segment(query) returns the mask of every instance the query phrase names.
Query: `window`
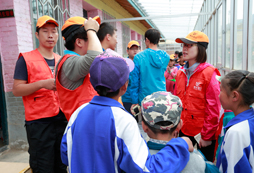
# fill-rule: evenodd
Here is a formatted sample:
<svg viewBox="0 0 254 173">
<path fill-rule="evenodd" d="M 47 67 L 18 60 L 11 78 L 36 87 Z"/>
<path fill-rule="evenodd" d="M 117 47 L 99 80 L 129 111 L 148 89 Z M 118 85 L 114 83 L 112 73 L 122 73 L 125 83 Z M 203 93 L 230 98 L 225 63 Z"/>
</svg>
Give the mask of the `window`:
<svg viewBox="0 0 254 173">
<path fill-rule="evenodd" d="M 231 21 L 231 11 L 230 7 L 231 5 L 230 0 L 226 1 L 226 50 L 225 50 L 226 52 L 225 67 L 230 68 L 230 53 L 231 55 L 230 48 L 230 42 L 231 28 L 230 28 L 231 23 L 230 19 Z"/>
<path fill-rule="evenodd" d="M 31 2 L 30 6 L 32 7 L 31 9 L 31 13 L 32 19 L 31 17 L 33 28 L 33 34 L 34 44 L 34 48 L 36 48 L 39 46 L 39 42 L 36 38 L 34 33 L 36 32 L 36 26 L 38 18 L 44 15 L 47 15 L 52 17 L 58 22 L 59 26 L 58 30 L 59 32 L 59 38 L 57 43 L 55 47 L 54 48 L 54 52 L 59 53 L 57 54 L 62 55 L 63 53 L 64 44 L 63 41 L 61 33 L 61 28 L 64 23 L 64 21 L 70 17 L 69 8 L 69 1 L 67 0 L 59 1 L 63 3 L 61 3 L 60 4 L 58 0 L 33 0 L 29 1 Z"/>
<path fill-rule="evenodd" d="M 237 0 L 235 6 L 236 12 L 236 16 L 234 29 L 235 29 L 234 33 L 235 37 L 234 44 L 234 69 L 240 70 L 241 69 L 242 69 L 242 58 L 243 52 L 242 54 L 243 44 L 243 1 L 241 0 Z"/>
<path fill-rule="evenodd" d="M 248 71 L 250 71 L 254 72 L 254 38 L 253 40 L 254 36 L 254 2 L 250 2 L 252 3 L 250 7 L 249 24 L 249 45 L 248 62 Z"/>
<path fill-rule="evenodd" d="M 218 22 L 217 27 L 218 25 L 218 41 L 217 54 L 218 52 L 217 57 L 217 63 L 220 64 L 222 63 L 221 59 L 222 61 L 222 7 L 221 5 L 217 12 Z"/>
<path fill-rule="evenodd" d="M 128 55 L 126 51 L 128 43 L 129 43 L 131 39 L 130 38 L 131 31 L 129 27 L 124 23 L 122 23 L 122 53 L 123 57 L 128 57 Z"/>
</svg>

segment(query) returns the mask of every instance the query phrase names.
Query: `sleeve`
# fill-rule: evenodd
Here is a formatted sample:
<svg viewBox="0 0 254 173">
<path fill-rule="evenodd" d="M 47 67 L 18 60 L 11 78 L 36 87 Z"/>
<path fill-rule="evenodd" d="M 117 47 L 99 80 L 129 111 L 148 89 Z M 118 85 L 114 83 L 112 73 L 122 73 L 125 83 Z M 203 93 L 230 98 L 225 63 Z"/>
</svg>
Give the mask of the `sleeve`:
<svg viewBox="0 0 254 173">
<path fill-rule="evenodd" d="M 130 75 L 131 75 L 132 83 L 130 87 L 131 98 L 132 102 L 130 103 L 135 104 L 139 103 L 138 102 L 140 87 L 140 68 L 138 60 L 138 57 L 136 56 L 135 55 L 134 60 L 135 67 L 134 69 Z"/>
<path fill-rule="evenodd" d="M 26 63 L 23 56 L 22 56 L 17 60 L 14 73 L 14 79 L 24 80 L 27 81 L 28 79 L 28 75 L 27 70 Z"/>
<path fill-rule="evenodd" d="M 237 129 L 233 126 L 231 126 L 229 130 L 227 132 L 225 136 L 224 140 L 222 144 L 222 149 L 217 162 L 216 166 L 219 168 L 220 172 L 226 173 L 237 172 L 252 173 L 252 166 L 250 163 L 252 157 L 253 159 L 253 151 L 251 146 L 250 145 L 249 140 L 245 140 L 248 138 L 249 132 L 244 131 L 244 134 L 240 132 L 239 131 L 239 127 L 237 127 Z M 245 127 L 241 127 L 243 129 L 250 126 L 246 123 Z M 230 129 L 233 128 L 235 129 Z"/>
<path fill-rule="evenodd" d="M 63 137 L 62 138 L 61 145 L 61 149 L 60 147 L 61 153 L 60 152 L 61 156 L 62 163 L 68 166 L 68 162 L 67 149 L 67 133 L 64 133 Z"/>
<path fill-rule="evenodd" d="M 214 71 L 209 84 L 207 88 L 206 95 L 206 103 L 205 118 L 203 127 L 201 130 L 201 136 L 203 140 L 212 140 L 217 130 L 219 123 L 219 119 L 221 106 L 219 98 L 220 90 L 219 82 L 217 81 L 215 77 L 218 74 L 216 73 L 218 72 Z"/>
<path fill-rule="evenodd" d="M 167 70 L 166 70 L 164 74 L 165 78 L 167 79 L 169 76 L 169 74 Z"/>
<path fill-rule="evenodd" d="M 174 67 L 172 71 L 171 72 L 172 76 L 175 76 L 176 75 L 178 70 L 177 67 Z"/>
<path fill-rule="evenodd" d="M 68 79 L 74 82 L 79 80 L 79 79 L 83 78 L 89 73 L 90 67 L 92 63 L 96 56 L 100 54 L 101 52 L 94 51 L 88 50 L 86 55 L 80 56 L 73 56 L 68 58 L 64 63 L 62 67 L 62 71 Z"/>
<path fill-rule="evenodd" d="M 178 76 L 177 78 L 178 74 L 179 76 L 180 70 L 178 70 L 177 73 L 176 77 L 175 80 L 176 78 L 174 90 L 173 94 L 177 96 L 177 84 L 178 86 L 177 80 Z"/>
<path fill-rule="evenodd" d="M 116 129 L 116 133 L 117 137 L 116 142 L 117 146 L 115 146 L 115 158 L 117 158 L 117 164 L 120 170 L 127 172 L 149 172 L 153 173 L 162 172 L 181 172 L 186 165 L 189 159 L 189 155 L 188 146 L 186 142 L 181 138 L 173 139 L 167 143 L 165 147 L 156 154 L 155 155 L 151 155 L 148 148 L 146 143 L 140 134 L 138 126 L 134 119 L 132 117 L 122 116 L 117 117 L 119 118 L 115 117 Z"/>
</svg>

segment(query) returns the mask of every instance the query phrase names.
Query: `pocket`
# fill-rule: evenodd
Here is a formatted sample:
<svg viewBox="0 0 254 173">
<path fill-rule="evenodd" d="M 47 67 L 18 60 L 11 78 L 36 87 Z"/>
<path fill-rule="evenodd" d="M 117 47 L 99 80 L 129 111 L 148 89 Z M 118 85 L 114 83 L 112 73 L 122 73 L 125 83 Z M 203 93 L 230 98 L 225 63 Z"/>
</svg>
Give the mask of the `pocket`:
<svg viewBox="0 0 254 173">
<path fill-rule="evenodd" d="M 189 131 L 187 132 L 192 134 L 190 135 L 194 135 L 193 136 L 200 132 L 203 127 L 204 121 L 204 111 L 188 110 L 187 108 L 186 112 L 187 111 L 184 121 L 184 124 L 185 128 L 184 126 L 185 131 Z"/>
<path fill-rule="evenodd" d="M 191 105 L 190 107 L 194 110 L 202 110 L 202 111 L 204 110 L 206 105 L 205 94 L 201 91 L 192 91 L 194 90 L 190 91 L 189 95 L 190 101 L 191 99 L 190 105 Z"/>
</svg>

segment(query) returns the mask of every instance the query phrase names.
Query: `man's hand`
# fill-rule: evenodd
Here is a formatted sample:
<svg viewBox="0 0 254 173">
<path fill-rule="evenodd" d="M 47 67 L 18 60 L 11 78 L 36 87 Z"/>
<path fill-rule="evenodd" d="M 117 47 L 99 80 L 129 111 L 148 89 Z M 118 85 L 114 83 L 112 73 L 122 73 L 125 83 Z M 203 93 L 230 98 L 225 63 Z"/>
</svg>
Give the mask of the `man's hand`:
<svg viewBox="0 0 254 173">
<path fill-rule="evenodd" d="M 44 88 L 50 90 L 54 90 L 55 92 L 56 89 L 55 80 L 53 77 L 52 79 L 48 79 L 40 81 L 42 82 L 42 88 Z"/>
<path fill-rule="evenodd" d="M 85 30 L 92 29 L 96 31 L 97 33 L 99 29 L 99 25 L 97 21 L 92 19 L 90 16 L 87 21 L 86 19 L 85 23 L 84 21 L 84 26 Z"/>
<path fill-rule="evenodd" d="M 187 137 L 180 137 L 186 141 L 189 147 L 188 151 L 189 149 L 189 152 L 193 152 L 194 150 L 193 144 L 192 144 L 191 140 Z"/>
<path fill-rule="evenodd" d="M 206 147 L 212 144 L 212 141 L 206 141 L 201 138 L 199 142 L 199 146 L 200 148 L 205 147 Z"/>
</svg>

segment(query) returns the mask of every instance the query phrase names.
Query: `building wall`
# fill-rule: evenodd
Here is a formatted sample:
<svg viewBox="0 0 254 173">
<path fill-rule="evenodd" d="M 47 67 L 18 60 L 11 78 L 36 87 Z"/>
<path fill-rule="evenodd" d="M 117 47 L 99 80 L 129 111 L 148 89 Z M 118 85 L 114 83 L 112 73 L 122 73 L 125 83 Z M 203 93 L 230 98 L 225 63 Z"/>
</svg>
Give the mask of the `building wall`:
<svg viewBox="0 0 254 173">
<path fill-rule="evenodd" d="M 0 49 L 2 66 L 2 70 L 6 103 L 7 118 L 9 139 L 9 143 L 11 148 L 22 149 L 27 149 L 28 146 L 24 124 L 25 117 L 24 112 L 24 108 L 22 100 L 22 97 L 16 97 L 12 94 L 13 76 L 17 58 L 18 58 L 19 52 L 25 52 L 33 50 L 32 25 L 31 20 L 30 9 L 30 5 L 29 0 L 0 0 L 0 10 L 10 9 L 14 9 L 14 13 L 15 17 L 11 18 L 4 18 L 0 19 Z M 82 0 L 69 0 L 71 17 L 74 16 L 83 16 Z"/>
<path fill-rule="evenodd" d="M 15 17 L 11 18 L 6 18 L 0 19 L 0 30 L 1 54 L 2 70 L 6 103 L 7 119 L 8 123 L 9 143 L 11 147 L 17 148 L 21 147 L 23 149 L 27 147 L 26 142 L 26 135 L 24 125 L 24 120 L 25 118 L 24 113 L 24 109 L 21 97 L 14 97 L 12 93 L 13 77 L 16 61 L 20 52 L 24 52 L 29 51 L 33 49 L 32 32 L 30 16 L 30 5 L 28 0 L 0 0 L 0 10 L 10 9 L 14 9 L 14 13 Z"/>
<path fill-rule="evenodd" d="M 15 17 L 11 18 L 4 18 L 0 19 L 0 50 L 2 66 L 2 70 L 4 86 L 4 92 L 6 103 L 7 119 L 8 127 L 9 141 L 10 147 L 20 149 L 27 149 L 27 141 L 24 123 L 25 118 L 22 97 L 16 97 L 12 94 L 13 78 L 14 70 L 18 56 L 20 52 L 25 52 L 30 51 L 34 49 L 31 18 L 30 11 L 30 5 L 29 0 L 0 0 L 0 10 L 10 9 L 14 9 L 14 13 Z M 96 1 L 89 1 L 93 4 L 99 2 L 100 8 L 93 12 L 90 11 L 89 15 L 92 17 L 96 16 L 94 14 L 100 15 L 102 18 L 102 10 L 104 10 L 117 18 L 124 17 L 131 17 L 131 15 L 124 10 L 121 6 L 117 5 L 115 1 L 107 1 L 107 3 L 100 1 L 94 0 Z M 69 0 L 69 2 L 71 17 L 76 16 L 83 16 L 83 10 L 82 6 L 83 0 Z M 126 22 L 134 31 L 143 34 L 146 29 L 140 22 L 137 21 L 133 22 Z M 119 40 L 118 41 L 117 49 L 120 54 L 123 50 L 121 41 L 122 39 L 122 23 L 117 21 L 117 32 Z M 114 8 L 116 10 L 111 14 L 110 10 Z"/>
<path fill-rule="evenodd" d="M 84 0 L 69 0 L 70 9 L 71 17 L 78 16 L 82 16 L 83 18 L 83 14 L 82 1 Z"/>
</svg>

